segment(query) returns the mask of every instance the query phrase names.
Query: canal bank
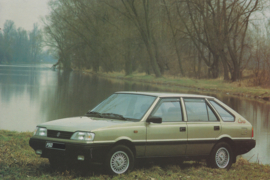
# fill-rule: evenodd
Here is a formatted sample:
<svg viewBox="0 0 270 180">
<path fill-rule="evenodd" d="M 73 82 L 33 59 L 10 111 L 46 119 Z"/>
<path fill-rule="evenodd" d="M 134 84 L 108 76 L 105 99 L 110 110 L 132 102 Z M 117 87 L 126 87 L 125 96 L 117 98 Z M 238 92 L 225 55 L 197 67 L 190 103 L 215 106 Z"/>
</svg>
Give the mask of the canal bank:
<svg viewBox="0 0 270 180">
<path fill-rule="evenodd" d="M 231 96 L 235 96 L 250 99 L 255 99 L 261 101 L 270 102 L 270 88 L 255 87 L 247 86 L 245 82 L 240 81 L 234 82 L 227 82 L 221 79 L 198 79 L 184 78 L 173 76 L 164 76 L 160 78 L 157 78 L 153 75 L 146 75 L 143 73 L 136 73 L 132 75 L 125 76 L 125 74 L 120 72 L 104 73 L 100 72 L 96 73 L 89 70 L 83 70 L 82 73 L 96 75 L 100 77 L 130 81 L 148 83 L 153 85 L 157 85 L 161 88 L 167 88 L 168 86 L 177 91 L 178 88 L 188 88 L 195 92 L 201 92 L 220 93 Z"/>
</svg>

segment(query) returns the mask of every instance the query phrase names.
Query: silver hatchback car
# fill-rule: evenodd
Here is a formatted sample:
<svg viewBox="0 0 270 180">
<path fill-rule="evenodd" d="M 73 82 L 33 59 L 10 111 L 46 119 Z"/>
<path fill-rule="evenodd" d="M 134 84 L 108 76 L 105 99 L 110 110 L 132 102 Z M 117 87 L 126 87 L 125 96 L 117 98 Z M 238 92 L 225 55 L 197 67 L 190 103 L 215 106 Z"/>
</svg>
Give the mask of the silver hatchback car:
<svg viewBox="0 0 270 180">
<path fill-rule="evenodd" d="M 255 141 L 253 137 L 253 129 L 251 124 L 244 118 L 232 109 L 214 97 L 199 95 L 168 93 L 132 92 L 116 92 L 102 102 L 84 116 L 63 119 L 46 122 L 38 125 L 29 143 L 38 155 L 45 158 L 49 158 L 52 167 L 56 167 L 67 161 L 82 161 L 95 164 L 103 164 L 108 171 L 113 174 L 122 174 L 132 169 L 136 160 L 142 158 L 162 158 L 176 157 L 181 160 L 198 159 L 206 159 L 208 166 L 216 168 L 224 168 L 229 169 L 236 160 L 236 156 L 246 153 L 255 147 Z"/>
</svg>

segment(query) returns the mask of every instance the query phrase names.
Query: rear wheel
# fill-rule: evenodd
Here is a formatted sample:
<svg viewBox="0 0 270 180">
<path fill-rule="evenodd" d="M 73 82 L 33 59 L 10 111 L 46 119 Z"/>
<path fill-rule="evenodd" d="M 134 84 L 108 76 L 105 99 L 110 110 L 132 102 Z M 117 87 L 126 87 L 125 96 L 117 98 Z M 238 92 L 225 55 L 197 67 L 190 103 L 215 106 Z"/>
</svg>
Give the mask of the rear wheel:
<svg viewBox="0 0 270 180">
<path fill-rule="evenodd" d="M 134 156 L 131 150 L 127 147 L 123 145 L 118 145 L 114 147 L 113 147 L 108 154 L 105 161 L 105 167 L 110 174 L 122 174 L 128 171 L 128 170 L 132 170 L 134 166 Z"/>
<path fill-rule="evenodd" d="M 210 155 L 210 159 L 207 161 L 210 166 L 214 168 L 229 169 L 231 167 L 233 159 L 233 153 L 231 148 L 228 143 L 223 142 L 221 142 L 217 144 L 216 145 L 213 149 Z"/>
</svg>

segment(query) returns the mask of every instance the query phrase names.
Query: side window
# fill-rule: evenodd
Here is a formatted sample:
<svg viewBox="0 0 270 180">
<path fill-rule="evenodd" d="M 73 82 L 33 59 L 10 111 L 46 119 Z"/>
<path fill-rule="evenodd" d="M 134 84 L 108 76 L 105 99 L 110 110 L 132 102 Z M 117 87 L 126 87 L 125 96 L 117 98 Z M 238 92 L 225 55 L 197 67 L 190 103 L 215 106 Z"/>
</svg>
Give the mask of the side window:
<svg viewBox="0 0 270 180">
<path fill-rule="evenodd" d="M 162 122 L 177 122 L 182 121 L 182 115 L 180 103 L 179 101 L 171 101 L 167 100 L 165 101 L 161 101 L 155 109 L 151 115 L 152 116 L 157 116 L 162 118 Z"/>
<path fill-rule="evenodd" d="M 218 119 L 209 106 L 207 104 L 207 108 L 209 117 L 209 121 L 218 121 Z"/>
<path fill-rule="evenodd" d="M 223 121 L 227 121 L 229 122 L 234 121 L 234 116 L 231 114 L 226 110 L 214 101 L 212 100 L 208 101 L 212 104 L 217 111 L 221 117 Z"/>
<path fill-rule="evenodd" d="M 217 117 L 216 116 L 211 109 L 206 103 L 204 99 L 198 99 L 184 98 L 185 105 L 187 114 L 188 121 L 208 122 L 209 121 L 218 121 Z"/>
</svg>

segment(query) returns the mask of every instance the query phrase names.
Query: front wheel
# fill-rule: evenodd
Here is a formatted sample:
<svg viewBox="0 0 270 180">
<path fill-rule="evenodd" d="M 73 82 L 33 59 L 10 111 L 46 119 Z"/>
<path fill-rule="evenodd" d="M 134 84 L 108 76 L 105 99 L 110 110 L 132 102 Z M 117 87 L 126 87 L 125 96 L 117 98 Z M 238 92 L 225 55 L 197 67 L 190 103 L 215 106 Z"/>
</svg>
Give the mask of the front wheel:
<svg viewBox="0 0 270 180">
<path fill-rule="evenodd" d="M 232 165 L 233 157 L 233 153 L 231 148 L 228 144 L 224 142 L 217 143 L 210 155 L 210 159 L 208 161 L 210 166 L 214 168 L 229 169 L 230 169 L 231 165 Z"/>
<path fill-rule="evenodd" d="M 134 156 L 131 150 L 127 147 L 123 145 L 119 145 L 114 147 L 113 147 L 108 154 L 105 161 L 105 167 L 110 174 L 122 174 L 128 171 L 128 170 L 132 170 L 134 166 Z"/>
</svg>

